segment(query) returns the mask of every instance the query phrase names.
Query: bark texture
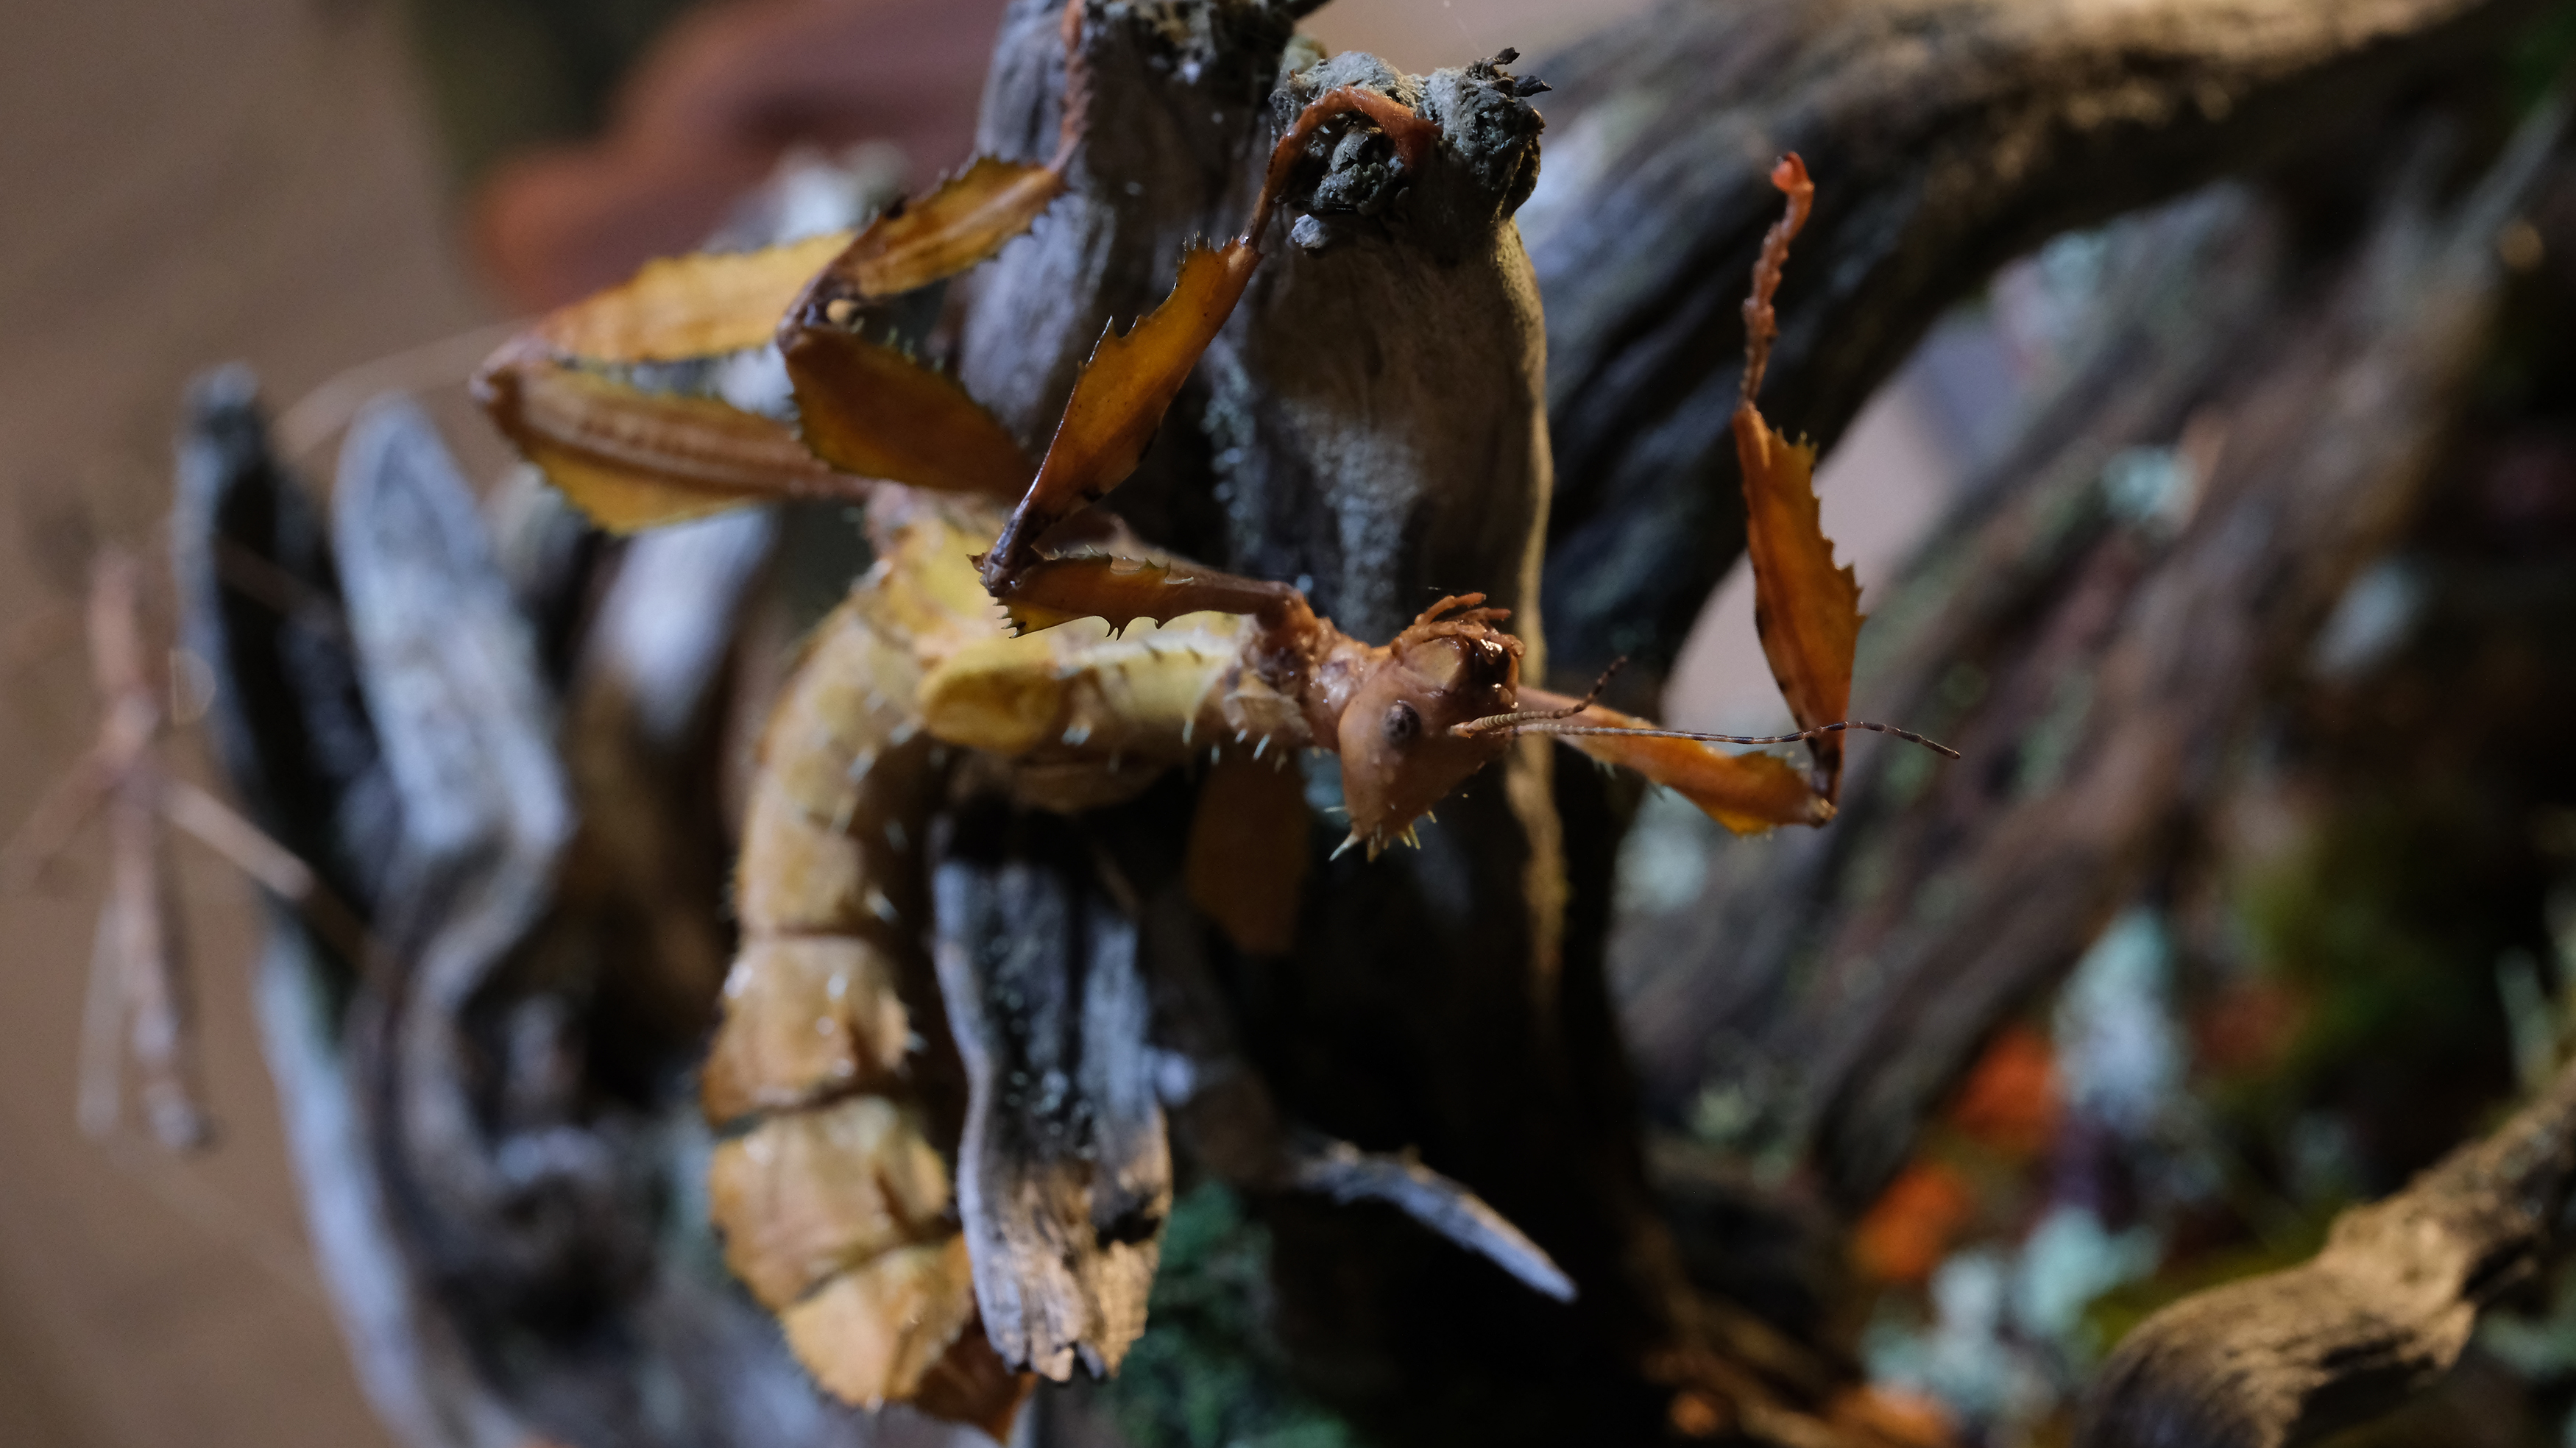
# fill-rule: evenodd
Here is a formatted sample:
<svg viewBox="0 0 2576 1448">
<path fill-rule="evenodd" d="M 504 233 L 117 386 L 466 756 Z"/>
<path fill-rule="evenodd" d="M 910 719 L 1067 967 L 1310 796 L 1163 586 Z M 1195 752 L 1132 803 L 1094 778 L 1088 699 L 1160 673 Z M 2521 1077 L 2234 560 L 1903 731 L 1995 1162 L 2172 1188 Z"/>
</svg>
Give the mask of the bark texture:
<svg viewBox="0 0 2576 1448">
<path fill-rule="evenodd" d="M 1172 1202 L 1171 1158 L 1147 1044 L 1148 1000 L 1137 962 L 1136 926 L 1089 875 L 1079 843 L 1046 816 L 1013 823 L 984 810 L 970 813 L 935 844 L 934 893 L 941 991 L 971 1090 L 959 1155 L 958 1190 L 986 1330 L 1004 1359 L 1063 1381 L 1077 1363 L 1095 1377 L 1111 1374 L 1145 1323 L 1161 1228 Z"/>
</svg>

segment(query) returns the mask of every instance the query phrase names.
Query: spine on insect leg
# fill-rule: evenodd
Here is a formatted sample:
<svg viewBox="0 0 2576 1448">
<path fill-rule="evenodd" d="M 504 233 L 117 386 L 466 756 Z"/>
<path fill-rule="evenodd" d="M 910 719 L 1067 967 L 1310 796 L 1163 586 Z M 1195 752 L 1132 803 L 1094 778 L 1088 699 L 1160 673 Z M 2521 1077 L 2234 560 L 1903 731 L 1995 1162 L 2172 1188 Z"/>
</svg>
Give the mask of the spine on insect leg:
<svg viewBox="0 0 2576 1448">
<path fill-rule="evenodd" d="M 935 1141 L 949 1137 L 920 1093 L 926 1037 L 940 1036 L 934 995 L 904 987 L 930 978 L 919 942 L 925 909 L 916 858 L 936 775 L 913 700 L 922 671 L 915 637 L 882 589 L 864 585 L 819 630 L 768 723 L 736 884 L 743 947 L 726 980 L 723 1017 L 703 1073 L 702 1103 L 712 1123 L 735 1130 L 718 1145 L 709 1177 L 712 1208 L 733 1271 L 781 1321 L 796 1356 L 837 1397 L 862 1405 L 910 1399 L 951 1416 L 1006 1423 L 1021 1390 L 973 1328 L 975 1305 L 966 1249 L 953 1215 L 950 1170 Z"/>
<path fill-rule="evenodd" d="M 1139 623 L 1114 636 L 1100 619 L 1080 620 L 1026 635 L 990 637 L 946 656 L 925 676 L 919 695 L 925 724 L 939 740 L 1013 760 L 1015 791 L 1026 804 L 1070 813 L 1133 798 L 1169 767 L 1207 760 L 1220 747 L 1262 752 L 1281 765 L 1306 741 L 1301 719 L 1265 720 L 1258 737 L 1229 715 L 1230 684 L 1239 673 L 1243 621 L 1235 615 L 1204 613 L 1180 616 L 1161 626 Z"/>
</svg>

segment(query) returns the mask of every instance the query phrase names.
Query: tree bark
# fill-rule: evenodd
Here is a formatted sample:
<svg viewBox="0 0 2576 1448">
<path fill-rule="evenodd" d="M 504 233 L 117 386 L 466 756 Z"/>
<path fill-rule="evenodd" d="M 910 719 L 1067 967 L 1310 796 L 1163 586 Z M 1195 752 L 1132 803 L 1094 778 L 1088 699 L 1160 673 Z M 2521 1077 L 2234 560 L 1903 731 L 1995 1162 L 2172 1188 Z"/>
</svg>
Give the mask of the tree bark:
<svg viewBox="0 0 2576 1448">
<path fill-rule="evenodd" d="M 1486 591 L 1535 646 L 1537 550 L 1549 486 L 1538 296 L 1511 220 L 1535 170 L 1536 117 L 1494 72 L 1404 77 L 1363 56 L 1342 57 L 1290 80 L 1268 101 L 1288 26 L 1258 5 L 1215 4 L 1160 18 L 1113 8 L 1086 20 L 1093 139 L 1069 201 L 974 284 L 966 304 L 963 376 L 1025 430 L 1048 420 L 1097 331 L 1158 301 L 1184 238 L 1238 227 L 1278 124 L 1334 84 L 1369 84 L 1438 124 L 1446 144 L 1399 194 L 1371 192 L 1371 154 L 1344 155 L 1282 205 L 1260 274 L 1140 473 L 1112 502 L 1155 541 L 1232 568 L 1294 582 L 1346 630 L 1383 640 L 1442 592 Z M 1618 1057 L 1597 974 L 1566 972 L 1561 852 L 1545 746 L 1534 740 L 1440 811 L 1418 854 L 1324 862 L 1341 831 L 1317 825 L 1298 946 L 1287 960 L 1245 960 L 1214 939 L 1204 943 L 1241 1014 L 1245 1045 L 1290 1121 L 1382 1151 L 1413 1149 L 1536 1238 L 1579 1284 L 1575 1304 L 1561 1306 L 1388 1210 L 1279 1197 L 1268 1204 L 1287 1340 L 1336 1405 L 1409 1440 L 1551 1441 L 1590 1431 L 1651 1433 L 1665 1395 L 1640 1372 L 1649 1350 L 1671 1338 L 1678 1279 L 1647 1202 L 1625 1099 L 1600 1089 Z M 986 103 L 985 143 L 1007 154 L 1038 154 L 1055 136 L 1056 7 L 1028 2 L 1012 10 Z M 1138 895 L 1151 899 L 1178 872 L 1178 857 L 1131 845 L 1126 855 Z M 1132 833 L 1181 838 L 1176 807 Z"/>
</svg>

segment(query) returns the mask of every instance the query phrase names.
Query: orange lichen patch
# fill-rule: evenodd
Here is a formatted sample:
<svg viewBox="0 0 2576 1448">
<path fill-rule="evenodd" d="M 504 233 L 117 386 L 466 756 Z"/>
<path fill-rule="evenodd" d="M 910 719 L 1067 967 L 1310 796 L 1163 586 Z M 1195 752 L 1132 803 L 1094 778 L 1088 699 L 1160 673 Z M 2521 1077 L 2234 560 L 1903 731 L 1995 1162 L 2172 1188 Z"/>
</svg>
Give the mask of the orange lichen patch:
<svg viewBox="0 0 2576 1448">
<path fill-rule="evenodd" d="M 1968 1184 L 1954 1169 L 1937 1162 L 1917 1162 L 1904 1170 L 1855 1227 L 1848 1250 L 1855 1269 L 1871 1279 L 1892 1284 L 1918 1284 L 1926 1280 L 1974 1213 L 1974 1199 Z"/>
<path fill-rule="evenodd" d="M 1832 542 L 1822 532 L 1819 505 L 1813 489 L 1814 449 L 1770 428 L 1753 402 L 1777 328 L 1772 303 L 1790 242 L 1803 225 L 1814 193 L 1799 157 L 1784 157 L 1771 179 L 1790 198 L 1786 215 L 1768 232 L 1746 304 L 1747 360 L 1742 397 L 1732 419 L 1747 512 L 1747 551 L 1755 577 L 1757 631 L 1770 666 L 1800 729 L 1810 729 L 1847 718 L 1858 631 L 1863 621 L 1855 573 L 1834 563 Z M 1810 742 L 1819 792 L 1830 802 L 1837 794 L 1843 746 L 1840 736 L 1827 736 Z"/>
<path fill-rule="evenodd" d="M 909 1022 L 896 990 L 893 965 L 869 944 L 853 938 L 794 937 L 750 942 L 730 970 L 724 988 L 725 1014 L 702 1073 L 702 1106 L 709 1121 L 726 1124 L 757 1111 L 799 1106 L 867 1084 L 889 1081 L 899 1072 L 907 1049 Z"/>
<path fill-rule="evenodd" d="M 1947 1111 L 1948 1122 L 1965 1136 L 2010 1157 L 2031 1157 L 2045 1150 L 2056 1135 L 2063 1109 L 2050 1042 L 2028 1025 L 2013 1022 L 1999 1032 L 1968 1073 Z"/>
<path fill-rule="evenodd" d="M 851 233 L 843 231 L 775 247 L 740 253 L 702 253 L 647 262 L 630 281 L 552 312 L 536 324 L 532 334 L 558 353 L 596 362 L 628 363 L 681 361 L 762 346 L 770 341 L 782 316 L 815 275 L 852 245 Z"/>
<path fill-rule="evenodd" d="M 1837 1426 L 1905 1448 L 1947 1448 L 1956 1442 L 1956 1424 L 1946 1405 L 1929 1395 L 1873 1384 L 1849 1390 L 1836 1397 L 1827 1409 L 1827 1419 Z"/>
<path fill-rule="evenodd" d="M 1225 754 L 1202 783 L 1189 839 L 1186 877 L 1190 900 L 1248 954 L 1284 955 L 1293 944 L 1308 864 L 1308 818 L 1301 772 L 1238 750 Z"/>
<path fill-rule="evenodd" d="M 1260 258 L 1253 246 L 1240 240 L 1221 248 L 1191 247 L 1168 298 L 1124 335 L 1107 329 L 1079 376 L 1043 463 L 986 564 L 987 585 L 1032 561 L 1038 537 L 1072 511 L 1106 495 L 1133 472 L 1174 397 L 1243 294 Z"/>
<path fill-rule="evenodd" d="M 1040 214 L 1064 191 L 1064 180 L 1054 167 L 1007 162 L 987 155 L 976 159 L 963 171 L 944 180 L 929 196 L 881 215 L 822 268 L 860 297 L 887 298 L 962 273 L 994 255 L 1009 241 L 1026 232 Z"/>
<path fill-rule="evenodd" d="M 1668 1407 L 1668 1422 L 1676 1433 L 1689 1438 L 1713 1438 L 1730 1426 L 1735 1417 L 1727 1404 L 1714 1394 L 1697 1390 L 1685 1390 L 1674 1395 Z"/>
<path fill-rule="evenodd" d="M 976 1317 L 971 1272 L 963 1236 L 951 1236 L 943 1242 L 899 1248 L 831 1280 L 818 1291 L 779 1314 L 792 1351 L 823 1387 L 845 1402 L 872 1408 L 890 1400 L 909 1400 Z"/>
<path fill-rule="evenodd" d="M 1735 834 L 1758 833 L 1780 825 L 1821 825 L 1833 818 L 1833 806 L 1816 794 L 1796 767 L 1774 755 L 1760 753 L 1731 755 L 1700 741 L 1672 738 L 1610 735 L 1566 735 L 1563 742 L 1606 764 L 1634 770 L 1679 793 Z M 1616 728 L 1653 729 L 1652 722 L 1595 705 L 1576 716 L 1575 722 Z"/>
<path fill-rule="evenodd" d="M 777 422 L 708 398 L 647 393 L 598 374 L 567 367 L 523 344 L 514 344 L 490 360 L 474 380 L 474 396 L 501 431 L 581 510 L 604 528 L 621 533 L 680 521 L 752 502 L 788 498 L 862 499 L 868 484 L 822 465 Z"/>
<path fill-rule="evenodd" d="M 780 334 L 780 343 L 799 408 L 804 442 L 816 457 L 848 473 L 931 489 L 1002 499 L 1017 497 L 1030 478 L 1031 467 L 1017 440 L 953 378 L 928 367 L 893 346 L 809 317 L 801 311 Z"/>
</svg>

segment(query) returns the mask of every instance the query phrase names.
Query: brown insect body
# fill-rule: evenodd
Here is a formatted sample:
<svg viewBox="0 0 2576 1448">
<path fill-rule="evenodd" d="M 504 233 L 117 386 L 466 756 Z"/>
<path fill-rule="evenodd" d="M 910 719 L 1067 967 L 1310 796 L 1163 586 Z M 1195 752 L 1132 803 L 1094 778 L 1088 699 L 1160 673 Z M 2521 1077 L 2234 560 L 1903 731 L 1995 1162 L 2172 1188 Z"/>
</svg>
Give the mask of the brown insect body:
<svg viewBox="0 0 2576 1448">
<path fill-rule="evenodd" d="M 737 877 L 743 940 L 702 1084 L 708 1119 L 732 1133 L 717 1149 L 710 1195 L 734 1271 L 781 1320 L 796 1354 L 835 1395 L 862 1404 L 901 1400 L 1003 1432 L 1029 1386 L 976 1327 L 978 1296 L 951 1165 L 963 1115 L 935 971 L 923 859 L 929 824 L 960 761 L 1032 806 L 1073 812 L 1132 798 L 1170 768 L 1211 759 L 1209 795 L 1263 816 L 1198 822 L 1193 841 L 1257 856 L 1266 889 L 1294 892 L 1305 867 L 1302 793 L 1243 784 L 1312 747 L 1338 754 L 1351 845 L 1377 854 L 1525 732 L 1552 733 L 1599 760 L 1642 770 L 1738 831 L 1829 820 L 1839 735 L 1841 720 L 1858 599 L 1813 584 L 1840 578 L 1817 524 L 1805 453 L 1774 437 L 1745 401 L 1748 509 L 1768 614 L 1763 641 L 1820 765 L 1813 784 L 1781 758 L 1720 754 L 1710 740 L 1520 685 L 1524 647 L 1480 593 L 1441 599 L 1384 645 L 1351 639 L 1286 583 L 1223 574 L 1155 553 L 1091 507 L 1126 479 L 1186 379 L 1246 291 L 1282 193 L 1340 124 L 1378 126 L 1409 173 L 1439 141 L 1437 128 L 1385 95 L 1345 86 L 1309 104 L 1274 150 L 1251 227 L 1227 246 L 1189 251 L 1168 300 L 1125 333 L 1106 334 L 1077 380 L 1045 459 L 1036 465 L 963 388 L 871 331 L 894 294 L 964 270 L 1020 234 L 1057 193 L 1078 139 L 1075 109 L 1047 167 L 980 162 L 915 208 L 874 225 L 799 289 L 790 286 L 804 255 L 699 256 L 567 312 L 495 357 L 481 388 L 499 423 L 566 491 L 611 527 L 647 526 L 768 495 L 863 495 L 880 559 L 810 642 L 765 732 Z M 802 435 L 707 399 L 655 399 L 596 370 L 716 338 L 737 345 L 779 315 L 778 343 L 795 386 Z M 1191 862 L 1192 898 L 1248 950 L 1287 949 L 1296 910 L 1244 907 L 1234 872 Z M 1142 1325 L 1140 1300 L 1024 1354 L 1053 1373 L 1081 1359 L 1111 1371 Z M 1767 251 L 1753 307 L 1754 376 L 1792 216 Z"/>
</svg>

